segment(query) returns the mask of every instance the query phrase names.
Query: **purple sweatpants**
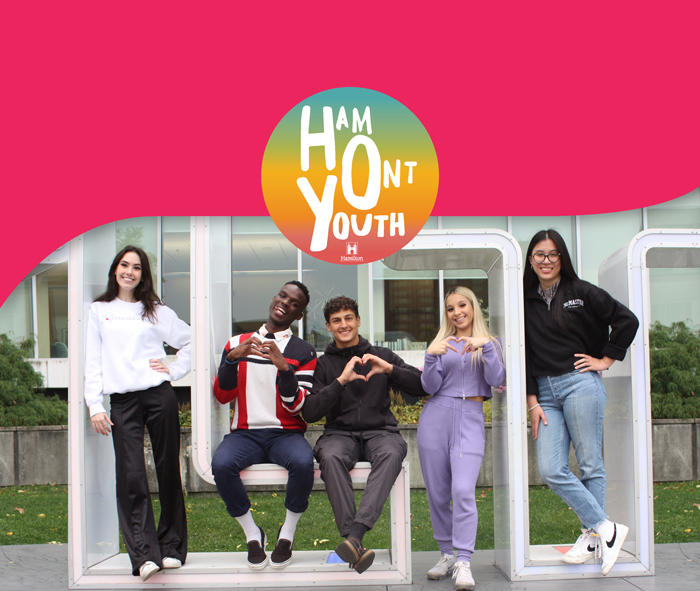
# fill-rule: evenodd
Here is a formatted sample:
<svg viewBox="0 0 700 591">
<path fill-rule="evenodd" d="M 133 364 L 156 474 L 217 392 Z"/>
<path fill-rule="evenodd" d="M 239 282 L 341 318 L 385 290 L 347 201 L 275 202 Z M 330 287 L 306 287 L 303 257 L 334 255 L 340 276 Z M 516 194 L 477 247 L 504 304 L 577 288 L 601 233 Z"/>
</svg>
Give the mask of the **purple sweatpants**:
<svg viewBox="0 0 700 591">
<path fill-rule="evenodd" d="M 438 543 L 442 554 L 452 553 L 452 548 L 456 549 L 456 559 L 469 562 L 475 546 L 478 518 L 475 495 L 475 488 L 484 453 L 485 441 L 483 403 L 472 400 L 436 395 L 428 400 L 421 414 L 417 434 L 417 440 L 420 460 L 427 491 L 434 537 Z M 449 505 L 452 499 L 453 508 Z"/>
</svg>

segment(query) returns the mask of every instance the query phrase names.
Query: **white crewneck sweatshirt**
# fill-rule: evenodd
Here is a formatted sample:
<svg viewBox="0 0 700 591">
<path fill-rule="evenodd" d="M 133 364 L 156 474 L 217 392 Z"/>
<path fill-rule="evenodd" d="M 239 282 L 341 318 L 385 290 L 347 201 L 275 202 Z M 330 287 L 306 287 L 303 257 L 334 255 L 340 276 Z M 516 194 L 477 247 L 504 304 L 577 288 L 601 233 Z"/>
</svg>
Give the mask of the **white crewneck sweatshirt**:
<svg viewBox="0 0 700 591">
<path fill-rule="evenodd" d="M 156 324 L 142 318 L 143 306 L 140 302 L 130 303 L 116 298 L 110 302 L 95 302 L 91 305 L 87 322 L 84 396 L 90 411 L 90 416 L 106 411 L 103 405 L 104 395 L 144 390 L 158 385 L 165 381 L 175 381 L 182 378 L 190 371 L 191 327 L 178 318 L 173 310 L 164 305 L 156 306 Z M 163 359 L 166 355 L 163 344 L 165 342 L 178 350 L 176 361 L 169 366 L 170 374 L 154 371 L 150 366 L 149 359 Z"/>
</svg>

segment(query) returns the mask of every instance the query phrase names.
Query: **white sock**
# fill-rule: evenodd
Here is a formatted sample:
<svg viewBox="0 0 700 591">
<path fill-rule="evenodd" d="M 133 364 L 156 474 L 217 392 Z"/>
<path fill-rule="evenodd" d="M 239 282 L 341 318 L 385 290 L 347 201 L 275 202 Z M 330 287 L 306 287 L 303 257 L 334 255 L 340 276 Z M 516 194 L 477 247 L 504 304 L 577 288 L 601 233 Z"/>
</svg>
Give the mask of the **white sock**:
<svg viewBox="0 0 700 591">
<path fill-rule="evenodd" d="M 263 540 L 261 539 L 260 528 L 256 524 L 250 510 L 242 516 L 236 518 L 242 527 L 245 534 L 247 543 L 256 539 L 262 546 Z"/>
<path fill-rule="evenodd" d="M 279 538 L 287 539 L 288 540 L 293 541 L 295 532 L 297 525 L 302 513 L 295 513 L 287 510 L 286 514 L 286 518 L 284 523 L 281 529 L 279 534 Z"/>
</svg>

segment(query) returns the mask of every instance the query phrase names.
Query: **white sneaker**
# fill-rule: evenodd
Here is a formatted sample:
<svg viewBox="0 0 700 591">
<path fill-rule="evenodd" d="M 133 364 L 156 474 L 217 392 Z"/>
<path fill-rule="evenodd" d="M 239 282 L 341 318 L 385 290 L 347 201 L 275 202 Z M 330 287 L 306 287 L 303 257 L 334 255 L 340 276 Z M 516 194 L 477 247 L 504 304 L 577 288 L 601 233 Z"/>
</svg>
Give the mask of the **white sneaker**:
<svg viewBox="0 0 700 591">
<path fill-rule="evenodd" d="M 440 580 L 446 578 L 454 566 L 455 558 L 453 554 L 443 554 L 436 565 L 428 571 L 427 578 L 431 580 Z"/>
<path fill-rule="evenodd" d="M 586 529 L 582 529 L 582 533 L 572 548 L 561 557 L 561 560 L 567 563 L 574 564 L 582 564 L 594 557 L 598 540 L 597 536 L 592 536 L 590 531 Z"/>
<path fill-rule="evenodd" d="M 471 591 L 475 589 L 475 582 L 472 576 L 469 562 L 463 561 L 459 561 L 454 564 L 454 566 L 452 578 L 455 579 L 455 590 L 464 591 Z"/>
<path fill-rule="evenodd" d="M 622 524 L 616 523 L 606 520 L 597 526 L 596 531 L 600 537 L 599 542 L 602 555 L 602 565 L 601 572 L 606 576 L 618 558 L 620 551 L 629 531 L 628 527 Z"/>
<path fill-rule="evenodd" d="M 178 559 L 171 557 L 166 557 L 162 559 L 162 564 L 164 569 L 174 569 L 182 567 L 182 562 Z"/>
<path fill-rule="evenodd" d="M 160 570 L 158 566 L 152 561 L 147 561 L 142 564 L 139 570 L 140 576 L 145 583 L 149 578 Z"/>
</svg>

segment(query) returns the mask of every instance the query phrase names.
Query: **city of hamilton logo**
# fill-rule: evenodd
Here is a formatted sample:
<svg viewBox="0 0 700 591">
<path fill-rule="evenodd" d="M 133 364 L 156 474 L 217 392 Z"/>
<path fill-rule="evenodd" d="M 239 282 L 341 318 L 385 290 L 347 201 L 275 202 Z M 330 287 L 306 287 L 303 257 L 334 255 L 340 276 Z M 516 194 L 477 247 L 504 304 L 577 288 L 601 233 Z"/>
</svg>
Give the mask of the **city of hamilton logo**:
<svg viewBox="0 0 700 591">
<path fill-rule="evenodd" d="M 358 242 L 346 242 L 345 256 L 341 256 L 341 262 L 350 262 L 359 263 L 364 262 L 363 257 L 359 256 L 358 249 Z"/>
<path fill-rule="evenodd" d="M 268 211 L 276 225 L 286 238 L 301 250 L 314 258 L 337 264 L 359 264 L 373 262 L 393 254 L 408 244 L 424 226 L 435 204 L 439 178 L 437 156 L 430 136 L 420 121 L 407 107 L 388 95 L 364 88 L 336 88 L 313 95 L 292 108 L 281 120 L 271 135 L 264 154 L 261 171 L 262 189 Z"/>
</svg>

